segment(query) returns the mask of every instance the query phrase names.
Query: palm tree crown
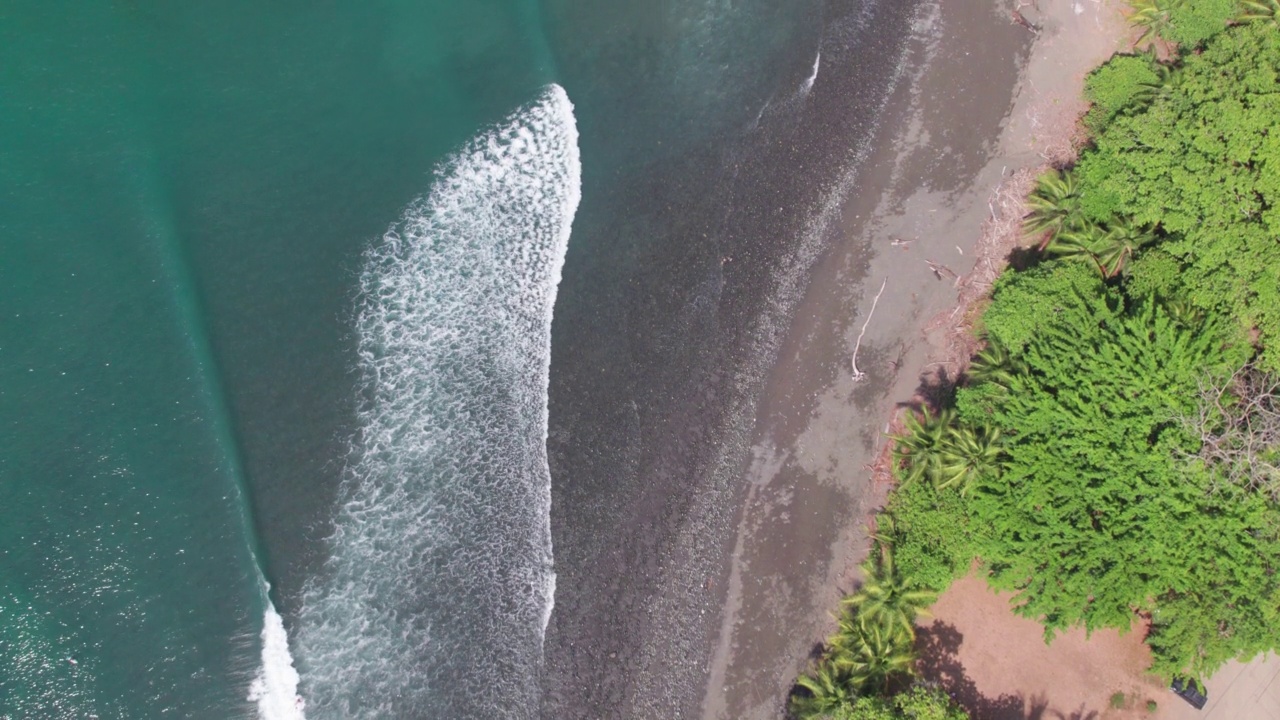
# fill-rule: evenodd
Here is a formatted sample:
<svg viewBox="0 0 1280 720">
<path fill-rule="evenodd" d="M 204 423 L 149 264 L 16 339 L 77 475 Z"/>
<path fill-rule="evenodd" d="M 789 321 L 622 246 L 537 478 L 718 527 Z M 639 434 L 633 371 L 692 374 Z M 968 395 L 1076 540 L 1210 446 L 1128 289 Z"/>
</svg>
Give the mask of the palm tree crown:
<svg viewBox="0 0 1280 720">
<path fill-rule="evenodd" d="M 864 579 L 862 587 L 841 603 L 853 612 L 859 622 L 879 626 L 890 632 L 899 632 L 910 638 L 914 638 L 914 623 L 917 617 L 926 613 L 924 609 L 935 601 L 938 594 L 916 584 L 899 570 L 894 561 L 893 546 L 884 539 L 877 539 L 871 555 L 863 565 Z"/>
<path fill-rule="evenodd" d="M 1150 46 L 1159 38 L 1166 35 L 1171 25 L 1171 11 L 1184 4 L 1186 0 L 1130 0 L 1130 4 L 1134 11 L 1129 17 L 1129 21 L 1132 25 L 1144 28 L 1144 32 L 1135 43 L 1135 47 Z"/>
<path fill-rule="evenodd" d="M 949 410 L 943 410 L 935 417 L 927 406 L 922 410 L 922 418 L 911 412 L 907 413 L 905 421 L 906 429 L 905 434 L 892 437 L 893 443 L 892 453 L 896 466 L 904 470 L 905 474 L 902 479 L 905 482 L 928 478 L 932 480 L 940 470 L 946 437 L 953 420 L 954 413 Z"/>
<path fill-rule="evenodd" d="M 971 361 L 967 375 L 975 382 L 987 382 L 1008 389 L 1014 377 L 1025 370 L 1024 364 L 1012 355 L 1005 346 L 992 337 L 987 337 L 985 346 Z"/>
<path fill-rule="evenodd" d="M 1136 251 L 1157 239 L 1154 231 L 1149 227 L 1136 224 L 1129 219 L 1121 218 L 1105 225 L 1085 224 L 1076 229 L 1062 233 L 1046 244 L 1045 251 L 1060 256 L 1086 256 L 1093 260 L 1103 277 L 1110 278 L 1122 273 Z"/>
<path fill-rule="evenodd" d="M 800 676 L 796 684 L 805 690 L 807 694 L 793 696 L 791 703 L 792 713 L 799 718 L 820 718 L 827 717 L 843 708 L 851 705 L 858 695 L 844 668 L 837 667 L 833 662 L 820 663 L 808 673 Z"/>
<path fill-rule="evenodd" d="M 861 628 L 853 639 L 848 652 L 839 654 L 835 661 L 848 675 L 850 685 L 864 692 L 871 691 L 886 692 L 891 681 L 898 677 L 914 674 L 914 654 L 911 637 L 894 628 L 860 620 Z"/>
<path fill-rule="evenodd" d="M 913 482 L 926 479 L 939 488 L 958 487 L 962 492 L 967 492 L 972 482 L 980 477 L 999 473 L 1002 450 L 999 444 L 999 429 L 980 427 L 976 428 L 956 421 L 954 410 L 947 409 L 934 416 L 926 406 L 920 419 L 910 412 L 906 420 L 907 433 L 894 437 L 893 457 L 903 482 Z"/>
<path fill-rule="evenodd" d="M 975 480 L 989 473 L 999 473 L 999 461 L 1003 452 L 998 443 L 1000 435 L 999 428 L 958 426 L 950 428 L 935 483 L 938 488 L 958 487 L 962 494 L 967 492 Z"/>
<path fill-rule="evenodd" d="M 1078 183 L 1072 171 L 1051 170 L 1038 178 L 1036 188 L 1026 200 L 1031 211 L 1023 221 L 1023 231 L 1029 235 L 1044 235 L 1041 249 L 1060 233 L 1076 228 L 1083 221 Z"/>
</svg>

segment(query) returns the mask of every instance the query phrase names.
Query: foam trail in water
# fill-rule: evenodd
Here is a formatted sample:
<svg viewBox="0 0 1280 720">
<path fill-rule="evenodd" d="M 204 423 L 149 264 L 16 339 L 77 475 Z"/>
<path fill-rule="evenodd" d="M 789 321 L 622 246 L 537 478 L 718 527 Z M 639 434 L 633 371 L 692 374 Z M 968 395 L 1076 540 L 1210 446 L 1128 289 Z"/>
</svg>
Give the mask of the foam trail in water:
<svg viewBox="0 0 1280 720">
<path fill-rule="evenodd" d="M 288 648 L 288 639 L 282 620 L 268 598 L 262 633 L 262 665 L 257 676 L 252 682 L 248 698 L 252 702 L 256 703 L 260 720 L 301 720 L 305 717 L 302 698 L 297 693 L 299 678 Z"/>
<path fill-rule="evenodd" d="M 807 95 L 811 90 L 818 74 L 820 66 L 821 52 L 819 51 L 816 56 L 814 62 L 810 75 L 803 81 L 800 92 L 801 96 Z"/>
<path fill-rule="evenodd" d="M 562 88 L 552 85 L 537 101 L 476 138 L 440 167 L 428 196 L 414 203 L 365 257 L 357 322 L 362 398 L 358 413 L 359 431 L 344 479 L 326 566 L 305 588 L 296 628 L 296 648 L 308 713 L 313 717 L 523 718 L 536 716 L 543 639 L 554 595 L 550 527 L 550 477 L 546 459 L 547 404 L 552 310 L 580 190 L 580 166 L 573 108 Z"/>
</svg>

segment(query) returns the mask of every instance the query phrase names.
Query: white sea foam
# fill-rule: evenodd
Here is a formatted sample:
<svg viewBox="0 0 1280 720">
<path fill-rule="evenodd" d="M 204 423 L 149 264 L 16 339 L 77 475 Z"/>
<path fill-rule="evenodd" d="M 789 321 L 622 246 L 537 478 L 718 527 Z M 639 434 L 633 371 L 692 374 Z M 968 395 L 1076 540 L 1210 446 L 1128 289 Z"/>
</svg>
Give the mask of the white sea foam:
<svg viewBox="0 0 1280 720">
<path fill-rule="evenodd" d="M 538 100 L 476 137 L 438 169 L 429 194 L 409 206 L 401 219 L 366 253 L 356 320 L 362 397 L 358 413 L 359 429 L 345 476 L 325 570 L 306 585 L 297 625 L 297 654 L 308 713 L 314 717 L 530 717 L 536 714 L 543 639 L 554 594 L 550 526 L 550 480 L 546 452 L 551 317 L 572 222 L 580 197 L 580 166 L 573 108 L 562 88 L 551 85 Z"/>
<path fill-rule="evenodd" d="M 820 66 L 821 56 L 820 50 L 816 55 L 810 75 L 803 81 L 800 92 L 802 96 L 807 95 L 811 90 L 818 74 Z"/>
<path fill-rule="evenodd" d="M 262 665 L 257 676 L 251 684 L 248 700 L 257 704 L 259 720 L 304 720 L 304 704 L 298 693 L 299 677 L 288 648 L 288 639 L 282 620 L 268 598 L 261 637 L 262 643 Z"/>
</svg>

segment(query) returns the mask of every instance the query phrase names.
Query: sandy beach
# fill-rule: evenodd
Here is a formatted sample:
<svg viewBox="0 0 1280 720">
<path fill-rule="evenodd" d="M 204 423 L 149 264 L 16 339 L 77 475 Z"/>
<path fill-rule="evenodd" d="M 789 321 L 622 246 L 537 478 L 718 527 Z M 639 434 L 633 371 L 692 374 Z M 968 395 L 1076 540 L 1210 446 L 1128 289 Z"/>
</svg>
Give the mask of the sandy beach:
<svg viewBox="0 0 1280 720">
<path fill-rule="evenodd" d="M 719 635 L 709 670 L 701 716 L 709 720 L 781 718 L 793 679 L 834 626 L 831 615 L 841 595 L 856 586 L 857 564 L 866 552 L 866 526 L 888 487 L 872 480 L 872 465 L 884 446 L 886 428 L 896 412 L 933 384 L 954 377 L 955 366 L 945 359 L 964 349 L 961 302 L 981 295 L 997 268 L 994 244 L 982 234 L 1012 226 L 996 193 L 1046 163 L 1064 158 L 1082 105 L 1079 100 L 1084 74 L 1114 52 L 1125 32 L 1116 1 L 1048 0 L 1036 4 L 980 3 L 929 4 L 918 17 L 905 77 L 890 100 L 874 149 L 842 211 L 842 236 L 817 267 L 769 379 L 753 433 L 751 456 L 742 476 L 748 492 L 740 514 Z"/>
</svg>

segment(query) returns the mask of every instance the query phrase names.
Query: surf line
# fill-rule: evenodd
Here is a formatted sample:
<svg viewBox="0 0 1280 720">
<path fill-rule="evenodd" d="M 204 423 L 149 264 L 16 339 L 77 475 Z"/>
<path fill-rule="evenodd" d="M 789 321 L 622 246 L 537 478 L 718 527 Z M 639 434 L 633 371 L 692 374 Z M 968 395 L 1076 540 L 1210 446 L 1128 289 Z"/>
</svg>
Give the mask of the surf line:
<svg viewBox="0 0 1280 720">
<path fill-rule="evenodd" d="M 260 720 L 304 720 L 305 699 L 298 693 L 299 675 L 295 668 L 288 646 L 288 637 L 281 617 L 276 610 L 269 596 L 270 585 L 263 578 L 261 585 L 265 608 L 263 629 L 261 633 L 262 649 L 262 660 L 258 675 L 251 683 L 248 700 L 256 703 Z"/>
<path fill-rule="evenodd" d="M 264 720 L 303 720 L 303 701 L 297 693 L 297 674 L 294 670 L 283 623 L 270 598 L 264 567 L 261 543 L 255 532 L 245 472 L 217 362 L 209 338 L 205 312 L 199 299 L 186 250 L 179 242 L 169 204 L 157 200 L 165 196 L 155 182 L 137 188 L 137 196 L 152 201 L 146 215 L 153 225 L 161 267 L 168 284 L 175 292 L 175 303 L 185 327 L 193 359 L 198 369 L 203 399 L 213 417 L 217 443 L 228 465 L 248 554 L 260 588 L 263 609 L 262 662 L 246 699 L 257 704 L 259 719 Z"/>
<path fill-rule="evenodd" d="M 357 431 L 350 440 L 350 461 L 343 473 L 325 565 L 305 584 L 294 635 L 306 702 L 314 714 L 345 716 L 353 706 L 378 716 L 532 718 L 538 704 L 543 642 L 554 601 L 555 581 L 550 529 L 551 481 L 546 452 L 552 315 L 572 225 L 581 194 L 581 166 L 573 107 L 562 88 L 552 84 L 534 101 L 478 134 L 438 165 L 427 195 L 413 201 L 364 254 L 354 321 L 358 360 Z"/>
<path fill-rule="evenodd" d="M 807 95 L 812 88 L 819 72 L 821 56 L 821 51 L 819 50 L 815 58 L 810 75 L 803 81 L 800 93 L 802 96 Z"/>
</svg>

